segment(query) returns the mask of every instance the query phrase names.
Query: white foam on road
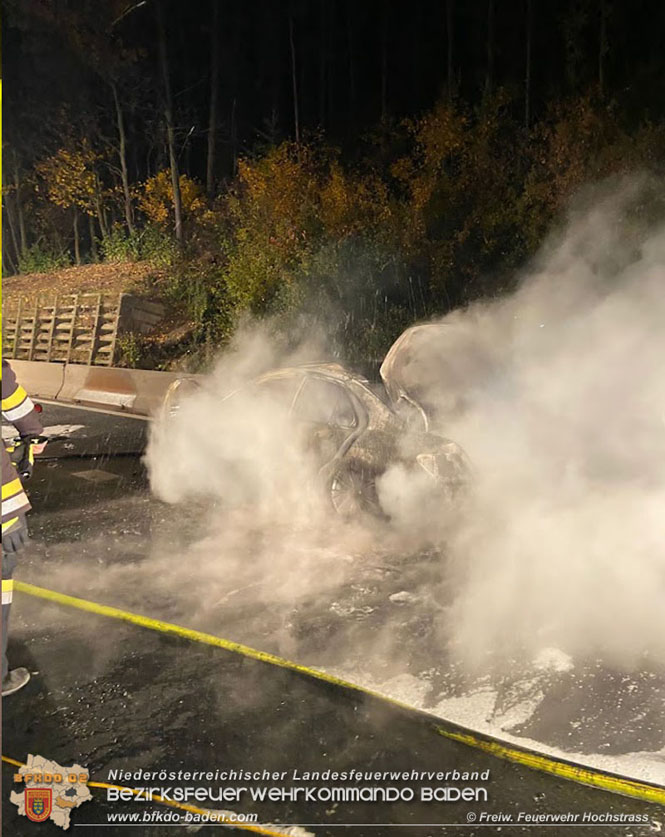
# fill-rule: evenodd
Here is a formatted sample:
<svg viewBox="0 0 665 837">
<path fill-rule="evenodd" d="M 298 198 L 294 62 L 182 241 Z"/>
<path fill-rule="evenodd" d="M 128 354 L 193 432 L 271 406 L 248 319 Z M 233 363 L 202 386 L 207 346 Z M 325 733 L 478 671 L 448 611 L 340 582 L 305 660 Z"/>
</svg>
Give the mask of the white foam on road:
<svg viewBox="0 0 665 837">
<path fill-rule="evenodd" d="M 665 787 L 665 748 L 658 751 L 641 751 L 612 755 L 569 751 L 532 739 L 510 733 L 509 729 L 530 719 L 539 706 L 544 696 L 540 691 L 514 703 L 505 711 L 498 710 L 498 692 L 488 685 L 477 688 L 463 695 L 444 698 L 433 707 L 424 700 L 430 691 L 430 682 L 410 674 L 402 674 L 385 681 L 369 680 L 357 671 L 334 670 L 333 674 L 351 682 L 358 683 L 371 690 L 474 732 L 493 737 L 507 744 L 535 751 L 544 755 L 571 762 L 581 766 L 616 774 L 623 777 Z M 550 670 L 565 671 L 566 655 L 556 649 L 545 649 L 536 659 L 548 660 Z M 556 654 L 544 653 L 557 650 Z"/>
<path fill-rule="evenodd" d="M 537 669 L 561 672 L 570 671 L 574 666 L 572 657 L 561 650 L 553 647 L 548 647 L 541 650 L 536 656 L 534 660 L 534 664 Z"/>
<path fill-rule="evenodd" d="M 492 717 L 492 711 L 497 695 L 494 691 L 481 694 L 445 699 L 429 710 L 432 714 L 480 733 L 492 736 L 508 743 L 583 766 L 608 772 L 639 781 L 644 781 L 665 787 L 665 748 L 658 751 L 641 751 L 611 756 L 598 753 L 583 753 L 562 750 L 539 741 L 511 734 L 506 728 L 526 721 L 540 704 L 539 700 L 526 701 L 521 718 L 517 721 L 514 706 L 507 715 Z"/>
<path fill-rule="evenodd" d="M 445 698 L 427 711 L 441 718 L 474 731 L 500 739 L 505 742 L 588 767 L 617 774 L 627 778 L 665 786 L 665 748 L 655 752 L 647 751 L 613 755 L 567 751 L 546 744 L 540 741 L 512 734 L 506 730 L 518 724 L 526 722 L 533 714 L 541 703 L 542 697 L 531 697 L 514 705 L 504 714 L 495 714 L 498 693 L 490 688 L 459 697 Z M 388 682 L 378 690 L 395 697 Z M 398 696 L 404 701 L 405 695 L 403 681 Z M 411 695 L 417 700 L 421 697 L 419 692 L 415 689 Z"/>
</svg>

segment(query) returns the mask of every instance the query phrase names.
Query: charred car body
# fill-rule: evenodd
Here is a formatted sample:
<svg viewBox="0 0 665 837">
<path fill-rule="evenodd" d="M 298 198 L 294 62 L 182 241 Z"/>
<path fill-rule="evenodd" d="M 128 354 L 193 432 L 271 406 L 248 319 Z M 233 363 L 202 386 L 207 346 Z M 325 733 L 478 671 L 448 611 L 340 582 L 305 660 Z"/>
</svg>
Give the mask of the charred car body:
<svg viewBox="0 0 665 837">
<path fill-rule="evenodd" d="M 363 512 L 384 516 L 376 484 L 389 468 L 398 467 L 407 473 L 423 475 L 433 494 L 448 502 L 466 483 L 470 469 L 466 455 L 456 443 L 433 433 L 408 427 L 406 421 L 395 411 L 380 387 L 375 387 L 366 379 L 334 363 L 313 363 L 274 370 L 255 379 L 247 386 L 224 397 L 221 403 L 247 395 L 265 400 L 288 413 L 290 421 L 302 431 L 308 449 L 316 458 L 320 484 L 336 512 L 343 517 L 352 517 Z M 170 387 L 164 409 L 173 415 L 179 402 L 200 385 L 194 378 L 182 378 Z"/>
</svg>

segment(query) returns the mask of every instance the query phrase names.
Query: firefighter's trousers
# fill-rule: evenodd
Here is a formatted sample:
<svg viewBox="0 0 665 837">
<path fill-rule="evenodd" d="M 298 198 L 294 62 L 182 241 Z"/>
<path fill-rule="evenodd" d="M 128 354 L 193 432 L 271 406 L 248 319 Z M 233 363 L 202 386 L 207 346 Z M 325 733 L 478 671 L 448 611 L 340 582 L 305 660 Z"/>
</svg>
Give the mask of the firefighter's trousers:
<svg viewBox="0 0 665 837">
<path fill-rule="evenodd" d="M 13 575 L 17 560 L 17 553 L 6 553 L 3 549 L 2 556 L 2 680 L 6 678 L 8 671 L 7 647 L 9 627 L 9 619 L 13 590 Z"/>
</svg>

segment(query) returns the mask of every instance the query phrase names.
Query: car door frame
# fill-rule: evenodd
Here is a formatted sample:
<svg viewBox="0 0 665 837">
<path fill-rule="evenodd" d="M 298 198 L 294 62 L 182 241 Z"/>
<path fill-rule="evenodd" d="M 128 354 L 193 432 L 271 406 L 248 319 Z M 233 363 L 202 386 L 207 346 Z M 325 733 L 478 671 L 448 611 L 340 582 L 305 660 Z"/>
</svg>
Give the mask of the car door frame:
<svg viewBox="0 0 665 837">
<path fill-rule="evenodd" d="M 356 426 L 352 428 L 333 456 L 319 468 L 319 474 L 325 478 L 331 477 L 337 468 L 338 464 L 342 461 L 355 442 L 363 435 L 369 424 L 369 418 L 365 407 L 357 396 L 342 382 L 333 377 L 316 372 L 306 371 L 303 380 L 297 390 L 290 409 L 291 413 L 296 421 L 295 408 L 299 397 L 308 379 L 315 379 L 340 388 L 349 399 L 356 419 Z M 344 430 L 341 425 L 336 425 Z"/>
</svg>

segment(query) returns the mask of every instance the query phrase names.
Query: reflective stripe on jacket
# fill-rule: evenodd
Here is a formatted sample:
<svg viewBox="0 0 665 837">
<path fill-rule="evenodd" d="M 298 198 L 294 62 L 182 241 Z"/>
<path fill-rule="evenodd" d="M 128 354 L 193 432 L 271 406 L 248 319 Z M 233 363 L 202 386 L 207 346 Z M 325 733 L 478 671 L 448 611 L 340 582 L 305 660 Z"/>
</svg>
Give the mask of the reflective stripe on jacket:
<svg viewBox="0 0 665 837">
<path fill-rule="evenodd" d="M 12 423 L 20 435 L 32 435 L 39 436 L 43 430 L 33 403 L 23 388 L 18 383 L 9 363 L 3 359 L 2 364 L 2 410 L 3 418 Z M 30 508 L 30 504 L 17 473 L 3 444 L 2 451 L 2 516 L 3 532 L 19 514 L 25 514 Z"/>
<path fill-rule="evenodd" d="M 20 435 L 40 435 L 43 429 L 40 422 L 32 401 L 23 387 L 18 384 L 16 377 L 9 363 L 3 359 L 2 364 L 2 414 L 4 419 L 14 425 Z"/>
</svg>

